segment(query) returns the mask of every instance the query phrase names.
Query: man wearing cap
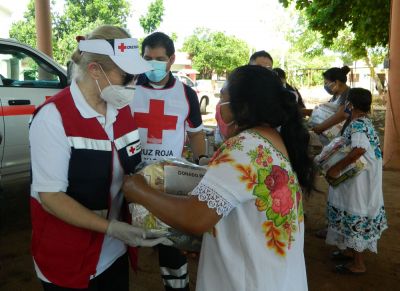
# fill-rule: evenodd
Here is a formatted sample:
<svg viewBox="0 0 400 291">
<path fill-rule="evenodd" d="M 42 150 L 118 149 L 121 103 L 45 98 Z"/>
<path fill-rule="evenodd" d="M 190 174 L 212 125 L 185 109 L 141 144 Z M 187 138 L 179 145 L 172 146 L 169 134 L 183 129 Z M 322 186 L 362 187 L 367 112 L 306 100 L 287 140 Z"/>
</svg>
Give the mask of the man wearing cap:
<svg viewBox="0 0 400 291">
<path fill-rule="evenodd" d="M 147 160 L 157 160 L 170 157 L 181 157 L 185 140 L 187 134 L 195 160 L 206 159 L 205 137 L 197 94 L 191 88 L 174 78 L 170 69 L 175 60 L 175 51 L 173 42 L 170 37 L 160 32 L 155 32 L 144 39 L 142 43 L 142 57 L 152 65 L 153 69 L 140 76 L 139 81 L 141 85 L 136 87 L 135 97 L 131 104 L 135 122 L 139 129 L 142 146 L 142 159 Z M 159 245 L 159 259 L 162 278 L 165 286 L 165 290 L 188 290 L 189 277 L 187 271 L 187 260 L 178 249 Z"/>
<path fill-rule="evenodd" d="M 32 167 L 31 204 L 32 228 L 32 251 L 35 270 L 44 290 L 52 290 L 129 291 L 129 285 L 127 246 L 151 246 L 161 243 L 169 243 L 165 238 L 146 240 L 143 231 L 121 221 L 123 206 L 123 196 L 120 190 L 124 175 L 131 173 L 141 160 L 139 134 L 128 105 L 133 96 L 133 90 L 124 90 L 125 86 L 132 83 L 133 75 L 142 73 L 150 69 L 149 65 L 139 56 L 136 39 L 131 38 L 125 30 L 112 26 L 101 26 L 85 37 L 78 38 L 79 46 L 71 58 L 76 68 L 71 85 L 49 99 L 35 111 L 29 133 Z M 118 46 L 126 47 L 123 53 L 117 50 Z"/>
</svg>

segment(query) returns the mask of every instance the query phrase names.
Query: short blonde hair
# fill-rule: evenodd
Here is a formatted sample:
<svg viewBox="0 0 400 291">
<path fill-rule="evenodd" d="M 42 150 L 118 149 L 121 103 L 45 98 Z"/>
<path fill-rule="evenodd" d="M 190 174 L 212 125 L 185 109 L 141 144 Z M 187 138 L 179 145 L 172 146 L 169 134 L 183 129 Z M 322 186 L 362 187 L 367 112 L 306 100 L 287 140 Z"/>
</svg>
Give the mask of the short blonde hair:
<svg viewBox="0 0 400 291">
<path fill-rule="evenodd" d="M 83 53 L 77 48 L 72 55 L 71 58 L 74 64 L 73 69 L 73 76 L 79 78 L 86 74 L 87 70 L 87 64 L 94 62 L 99 63 L 105 71 L 109 71 L 117 66 L 114 63 L 109 56 L 100 54 L 92 53 L 85 52 Z M 102 25 L 94 30 L 90 33 L 85 36 L 85 39 L 108 39 L 131 38 L 130 34 L 124 29 L 120 27 L 109 25 Z"/>
</svg>

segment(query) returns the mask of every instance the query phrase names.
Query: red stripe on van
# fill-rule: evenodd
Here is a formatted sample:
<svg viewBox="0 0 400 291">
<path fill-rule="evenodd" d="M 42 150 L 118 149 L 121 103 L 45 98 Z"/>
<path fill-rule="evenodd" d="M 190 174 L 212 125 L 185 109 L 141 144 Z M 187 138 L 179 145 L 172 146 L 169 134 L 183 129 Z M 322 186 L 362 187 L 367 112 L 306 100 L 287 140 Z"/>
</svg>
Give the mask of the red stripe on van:
<svg viewBox="0 0 400 291">
<path fill-rule="evenodd" d="M 7 116 L 26 115 L 32 115 L 35 109 L 35 105 L 18 105 L 16 106 L 4 106 L 2 107 L 2 111 L 0 111 L 0 116 Z"/>
</svg>

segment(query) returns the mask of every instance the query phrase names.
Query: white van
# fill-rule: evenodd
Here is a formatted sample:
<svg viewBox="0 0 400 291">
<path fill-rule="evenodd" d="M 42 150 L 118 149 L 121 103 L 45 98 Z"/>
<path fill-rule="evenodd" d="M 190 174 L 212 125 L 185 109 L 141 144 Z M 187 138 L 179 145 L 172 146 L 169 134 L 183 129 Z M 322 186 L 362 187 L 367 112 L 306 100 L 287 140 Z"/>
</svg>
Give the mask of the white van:
<svg viewBox="0 0 400 291">
<path fill-rule="evenodd" d="M 0 166 L 2 179 L 3 183 L 12 178 L 28 177 L 30 168 L 30 156 L 29 151 L 28 128 L 30 119 L 35 108 L 44 102 L 47 98 L 52 96 L 67 86 L 67 74 L 66 70 L 49 57 L 41 52 L 31 47 L 13 40 L 0 38 L 0 133 L 2 137 L 2 141 L 0 145 Z"/>
</svg>

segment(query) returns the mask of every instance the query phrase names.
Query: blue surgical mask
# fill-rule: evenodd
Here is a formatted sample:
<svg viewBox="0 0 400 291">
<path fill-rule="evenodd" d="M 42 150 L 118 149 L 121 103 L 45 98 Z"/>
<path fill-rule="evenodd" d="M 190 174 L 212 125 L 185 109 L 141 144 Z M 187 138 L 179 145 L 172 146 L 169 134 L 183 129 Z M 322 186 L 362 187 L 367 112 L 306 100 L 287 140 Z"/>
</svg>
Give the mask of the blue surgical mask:
<svg viewBox="0 0 400 291">
<path fill-rule="evenodd" d="M 147 62 L 153 67 L 153 70 L 146 72 L 145 73 L 145 74 L 150 81 L 153 82 L 159 82 L 164 79 L 167 74 L 166 68 L 168 62 L 153 60 Z"/>
<path fill-rule="evenodd" d="M 345 113 L 348 114 L 351 118 L 352 113 L 352 109 L 350 107 L 350 103 L 346 103 L 344 110 Z"/>
<path fill-rule="evenodd" d="M 324 88 L 328 94 L 333 95 L 334 93 L 331 87 L 331 86 L 333 83 L 334 82 L 327 84 L 324 85 Z"/>
</svg>

